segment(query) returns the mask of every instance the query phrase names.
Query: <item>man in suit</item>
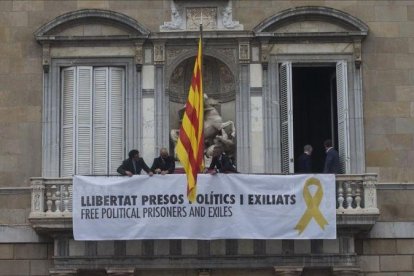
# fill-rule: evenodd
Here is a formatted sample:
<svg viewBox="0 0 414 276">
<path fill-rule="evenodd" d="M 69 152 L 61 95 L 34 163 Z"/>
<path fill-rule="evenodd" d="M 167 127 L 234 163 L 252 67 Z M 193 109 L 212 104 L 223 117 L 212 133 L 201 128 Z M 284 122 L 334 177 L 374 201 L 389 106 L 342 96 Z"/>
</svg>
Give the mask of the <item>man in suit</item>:
<svg viewBox="0 0 414 276">
<path fill-rule="evenodd" d="M 168 150 L 165 148 L 161 148 L 160 151 L 160 156 L 154 159 L 151 169 L 154 173 L 159 174 L 165 175 L 166 174 L 170 174 L 174 173 L 175 167 L 175 161 L 170 155 L 169 157 Z"/>
<path fill-rule="evenodd" d="M 338 174 L 340 166 L 339 161 L 339 155 L 337 151 L 332 147 L 332 142 L 331 140 L 327 140 L 324 142 L 324 146 L 326 151 L 326 156 L 324 168 L 323 173 L 325 173 Z"/>
<path fill-rule="evenodd" d="M 311 173 L 312 171 L 311 155 L 313 149 L 311 145 L 305 145 L 304 148 L 304 152 L 303 154 L 299 156 L 297 166 L 297 173 Z"/>
<path fill-rule="evenodd" d="M 141 171 L 144 170 L 150 176 L 154 175 L 153 174 L 153 173 L 147 165 L 143 159 L 143 158 L 139 157 L 139 151 L 135 149 L 131 150 L 128 154 L 129 158 L 123 161 L 121 165 L 118 167 L 117 172 L 121 174 L 122 175 L 132 176 L 133 175 L 137 175 L 141 174 Z"/>
<path fill-rule="evenodd" d="M 235 167 L 233 165 L 231 161 L 225 154 L 222 147 L 220 146 L 215 146 L 213 152 L 213 157 L 210 165 L 207 171 L 211 173 L 211 174 L 222 173 L 236 173 L 237 171 Z"/>
</svg>

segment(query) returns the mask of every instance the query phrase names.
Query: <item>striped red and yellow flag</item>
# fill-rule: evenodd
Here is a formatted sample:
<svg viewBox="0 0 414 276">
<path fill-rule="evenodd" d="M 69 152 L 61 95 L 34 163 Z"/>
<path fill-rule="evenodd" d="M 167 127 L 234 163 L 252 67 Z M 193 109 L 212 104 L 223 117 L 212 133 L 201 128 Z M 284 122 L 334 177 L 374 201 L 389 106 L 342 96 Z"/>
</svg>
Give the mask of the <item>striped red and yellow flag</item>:
<svg viewBox="0 0 414 276">
<path fill-rule="evenodd" d="M 203 129 L 204 115 L 204 102 L 202 80 L 202 41 L 200 37 L 198 47 L 198 53 L 196 59 L 187 101 L 185 107 L 185 111 L 182 120 L 182 122 L 179 133 L 179 138 L 176 147 L 176 153 L 187 175 L 187 196 L 190 202 L 194 202 L 196 197 L 197 173 L 204 171 L 204 160 L 203 156 L 204 152 L 204 133 Z"/>
</svg>

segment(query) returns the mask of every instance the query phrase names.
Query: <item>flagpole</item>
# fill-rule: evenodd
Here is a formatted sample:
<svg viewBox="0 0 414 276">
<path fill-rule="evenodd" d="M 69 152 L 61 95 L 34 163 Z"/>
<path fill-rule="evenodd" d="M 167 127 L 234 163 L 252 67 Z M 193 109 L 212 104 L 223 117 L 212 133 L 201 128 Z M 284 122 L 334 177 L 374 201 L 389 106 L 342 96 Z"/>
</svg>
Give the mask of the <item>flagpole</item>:
<svg viewBox="0 0 414 276">
<path fill-rule="evenodd" d="M 203 76 L 203 57 L 204 49 L 203 37 L 203 33 L 202 16 L 202 12 L 201 10 L 201 15 L 200 32 L 201 49 L 200 64 L 200 75 Z M 203 93 L 203 98 L 202 101 L 204 106 L 204 79 L 202 76 L 201 81 L 201 85 Z M 205 164 L 205 160 L 204 147 L 203 145 L 203 152 L 202 156 L 203 164 Z M 203 119 L 202 125 L 203 131 L 204 129 L 204 121 Z M 203 137 L 204 139 L 204 135 L 203 133 Z M 204 141 L 203 142 L 204 144 Z"/>
</svg>

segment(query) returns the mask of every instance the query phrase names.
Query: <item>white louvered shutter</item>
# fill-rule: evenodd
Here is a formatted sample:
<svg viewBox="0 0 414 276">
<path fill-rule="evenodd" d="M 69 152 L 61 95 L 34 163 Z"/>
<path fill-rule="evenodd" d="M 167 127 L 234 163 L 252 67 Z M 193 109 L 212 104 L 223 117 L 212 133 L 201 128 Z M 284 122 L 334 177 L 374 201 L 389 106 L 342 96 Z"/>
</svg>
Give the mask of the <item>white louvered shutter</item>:
<svg viewBox="0 0 414 276">
<path fill-rule="evenodd" d="M 76 99 L 77 119 L 76 126 L 77 124 L 76 137 L 76 171 L 75 173 L 80 175 L 91 174 L 92 152 L 91 146 L 92 140 L 92 120 L 91 116 L 92 106 L 92 67 L 82 66 L 77 68 L 77 95 Z"/>
<path fill-rule="evenodd" d="M 111 174 L 116 173 L 116 169 L 122 161 L 123 157 L 123 151 L 124 131 L 123 127 L 124 123 L 123 119 L 124 117 L 123 96 L 124 92 L 124 70 L 121 68 L 110 68 L 109 73 L 109 83 L 110 93 L 109 99 L 110 103 L 109 116 L 110 120 L 109 121 L 109 164 L 108 173 Z"/>
<path fill-rule="evenodd" d="M 75 106 L 74 102 L 76 83 L 76 67 L 71 67 L 62 70 L 61 82 L 62 84 L 61 90 L 62 92 L 62 114 L 61 149 L 61 176 L 71 176 L 75 173 L 74 168 L 74 158 L 75 154 L 74 141 L 75 141 L 74 134 L 74 125 L 75 121 L 74 106 Z"/>
<path fill-rule="evenodd" d="M 341 61 L 336 63 L 337 94 L 337 102 L 338 124 L 338 146 L 340 162 L 340 172 L 345 173 L 350 172 L 350 164 L 349 141 L 349 126 L 348 103 L 348 93 L 347 70 L 347 65 L 346 61 Z"/>
<path fill-rule="evenodd" d="M 94 68 L 94 90 L 93 113 L 93 130 L 94 128 L 93 137 L 93 174 L 107 174 L 108 160 L 108 129 L 107 125 L 108 119 L 107 120 L 108 112 L 108 68 Z"/>
<path fill-rule="evenodd" d="M 280 69 L 280 103 L 281 137 L 281 167 L 282 173 L 294 173 L 294 159 L 293 154 L 294 150 L 293 145 L 293 121 L 292 98 L 292 67 L 290 62 L 285 63 L 281 64 Z"/>
</svg>

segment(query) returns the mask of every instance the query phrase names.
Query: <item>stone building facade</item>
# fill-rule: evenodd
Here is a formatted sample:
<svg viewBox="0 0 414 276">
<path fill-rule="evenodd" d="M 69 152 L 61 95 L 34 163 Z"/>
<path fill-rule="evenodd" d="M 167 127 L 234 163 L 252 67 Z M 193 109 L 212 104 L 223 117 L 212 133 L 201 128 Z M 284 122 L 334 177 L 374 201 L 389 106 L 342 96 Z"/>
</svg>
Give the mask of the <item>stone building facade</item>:
<svg viewBox="0 0 414 276">
<path fill-rule="evenodd" d="M 6 1 L 0 3 L 0 275 L 340 275 L 414 275 L 414 213 L 411 198 L 414 194 L 414 171 L 411 163 L 414 158 L 414 1 L 264 1 L 233 0 L 45 1 Z M 319 172 L 323 156 L 322 141 L 330 136 L 340 153 L 342 174 L 336 177 L 338 240 L 219 240 L 209 241 L 181 240 L 80 242 L 73 240 L 70 201 L 72 174 L 112 174 L 117 163 L 133 148 L 139 149 L 145 160 L 151 160 L 162 146 L 171 148 L 170 131 L 178 126 L 178 111 L 183 104 L 189 76 L 187 72 L 196 53 L 198 25 L 203 22 L 206 93 L 218 101 L 223 121 L 233 121 L 237 132 L 234 138 L 238 171 L 249 173 L 295 173 L 294 161 L 304 144 L 311 143 L 315 149 L 315 172 Z M 104 113 L 93 112 L 103 106 Z M 90 79 L 102 81 L 91 84 Z"/>
</svg>

